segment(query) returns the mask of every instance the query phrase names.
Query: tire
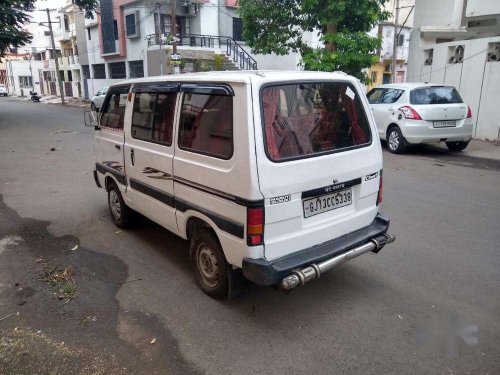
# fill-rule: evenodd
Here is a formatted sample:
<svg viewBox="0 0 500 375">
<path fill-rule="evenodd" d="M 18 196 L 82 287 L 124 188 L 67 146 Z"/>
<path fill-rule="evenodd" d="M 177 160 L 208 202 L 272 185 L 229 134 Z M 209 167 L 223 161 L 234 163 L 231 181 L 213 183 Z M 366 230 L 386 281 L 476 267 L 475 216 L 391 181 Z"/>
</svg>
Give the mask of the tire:
<svg viewBox="0 0 500 375">
<path fill-rule="evenodd" d="M 386 140 L 387 138 L 387 147 L 390 152 L 396 154 L 400 154 L 406 152 L 407 144 L 398 126 L 393 126 L 388 130 Z"/>
<path fill-rule="evenodd" d="M 113 222 L 120 228 L 127 228 L 130 224 L 131 220 L 130 219 L 132 212 L 126 205 L 123 199 L 120 191 L 118 187 L 115 182 L 111 182 L 108 189 L 108 205 Z"/>
<path fill-rule="evenodd" d="M 210 230 L 206 228 L 199 228 L 193 235 L 191 239 L 190 246 L 191 261 L 195 274 L 197 284 L 204 293 L 215 299 L 235 298 L 239 284 L 238 272 L 233 270 L 231 265 L 227 261 L 225 257 L 221 246 L 215 234 Z"/>
<path fill-rule="evenodd" d="M 97 109 L 97 108 L 94 103 L 95 102 L 91 102 L 90 108 L 92 111 L 96 111 Z"/>
<path fill-rule="evenodd" d="M 446 145 L 450 152 L 459 152 L 464 150 L 468 146 L 469 142 L 470 141 L 458 141 L 456 142 L 446 142 Z"/>
</svg>

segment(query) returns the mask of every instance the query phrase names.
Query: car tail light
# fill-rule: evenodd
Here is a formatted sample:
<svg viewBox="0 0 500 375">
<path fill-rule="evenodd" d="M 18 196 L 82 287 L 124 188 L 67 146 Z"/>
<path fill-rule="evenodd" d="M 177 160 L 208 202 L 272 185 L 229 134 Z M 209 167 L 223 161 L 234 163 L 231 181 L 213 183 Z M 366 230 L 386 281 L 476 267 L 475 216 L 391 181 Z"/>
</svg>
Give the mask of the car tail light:
<svg viewBox="0 0 500 375">
<path fill-rule="evenodd" d="M 377 206 L 378 206 L 382 203 L 383 197 L 383 180 L 382 169 L 380 172 L 379 185 L 379 189 L 377 199 Z"/>
<path fill-rule="evenodd" d="M 472 112 L 470 106 L 468 106 L 467 118 L 472 118 Z"/>
<path fill-rule="evenodd" d="M 422 120 L 422 119 L 416 110 L 409 106 L 404 106 L 398 109 L 401 111 L 402 111 L 405 117 L 405 118 L 409 119 L 418 120 Z"/>
<path fill-rule="evenodd" d="M 247 245 L 251 246 L 263 245 L 264 223 L 264 210 L 263 206 L 258 208 L 247 208 Z"/>
</svg>

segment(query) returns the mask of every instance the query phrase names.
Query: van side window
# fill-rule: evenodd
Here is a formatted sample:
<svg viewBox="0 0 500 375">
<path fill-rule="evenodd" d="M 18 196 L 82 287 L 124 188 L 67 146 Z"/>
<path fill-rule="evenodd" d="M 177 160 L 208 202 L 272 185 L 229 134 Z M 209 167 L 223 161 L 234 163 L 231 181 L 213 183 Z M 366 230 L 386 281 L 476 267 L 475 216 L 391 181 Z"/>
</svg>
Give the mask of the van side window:
<svg viewBox="0 0 500 375">
<path fill-rule="evenodd" d="M 233 96 L 213 95 L 186 93 L 183 98 L 179 130 L 179 137 L 178 142 L 179 148 L 223 159 L 230 159 L 233 154 Z"/>
<path fill-rule="evenodd" d="M 114 128 L 119 129 L 123 129 L 125 111 L 127 99 L 128 91 L 129 88 L 124 86 L 125 87 L 119 87 L 110 91 L 109 96 L 105 101 L 103 107 L 101 111 L 100 126 Z"/>
<path fill-rule="evenodd" d="M 173 120 L 175 108 L 176 93 L 136 93 L 134 101 L 133 110 L 131 132 L 133 138 L 151 142 L 164 144 L 168 146 L 172 145 L 172 138 Z"/>
</svg>

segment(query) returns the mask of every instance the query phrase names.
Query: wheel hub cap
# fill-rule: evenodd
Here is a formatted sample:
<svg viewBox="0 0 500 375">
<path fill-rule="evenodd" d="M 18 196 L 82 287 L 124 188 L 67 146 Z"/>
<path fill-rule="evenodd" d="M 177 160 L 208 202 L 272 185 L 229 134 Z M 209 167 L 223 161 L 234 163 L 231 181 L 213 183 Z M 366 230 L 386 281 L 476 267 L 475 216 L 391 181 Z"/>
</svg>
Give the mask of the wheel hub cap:
<svg viewBox="0 0 500 375">
<path fill-rule="evenodd" d="M 397 132 L 395 131 L 391 131 L 389 135 L 389 146 L 391 149 L 392 150 L 396 150 L 399 146 L 399 136 Z"/>
<path fill-rule="evenodd" d="M 205 244 L 200 245 L 201 248 L 198 253 L 198 268 L 206 284 L 212 287 L 216 286 L 218 281 L 219 275 L 219 267 L 216 255 L 215 254 L 212 249 Z"/>
</svg>

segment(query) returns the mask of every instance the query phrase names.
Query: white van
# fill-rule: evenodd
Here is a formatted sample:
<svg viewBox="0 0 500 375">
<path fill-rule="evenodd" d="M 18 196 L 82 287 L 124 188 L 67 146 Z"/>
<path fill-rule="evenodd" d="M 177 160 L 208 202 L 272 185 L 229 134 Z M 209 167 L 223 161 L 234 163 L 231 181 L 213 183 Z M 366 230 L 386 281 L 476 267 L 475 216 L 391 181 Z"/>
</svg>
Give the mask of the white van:
<svg viewBox="0 0 500 375">
<path fill-rule="evenodd" d="M 376 252 L 395 238 L 388 234 L 389 220 L 377 212 L 382 198 L 382 154 L 375 124 L 362 88 L 356 79 L 342 73 L 242 71 L 187 74 L 129 80 L 109 87 L 102 109 L 97 118 L 95 137 L 96 166 L 94 175 L 97 186 L 106 188 L 112 218 L 116 225 L 126 227 L 132 211 L 138 212 L 190 242 L 190 253 L 198 284 L 205 293 L 216 298 L 226 298 L 234 293 L 238 273 L 259 285 L 276 285 L 289 290 L 319 276 L 326 270 L 369 251 Z"/>
</svg>

